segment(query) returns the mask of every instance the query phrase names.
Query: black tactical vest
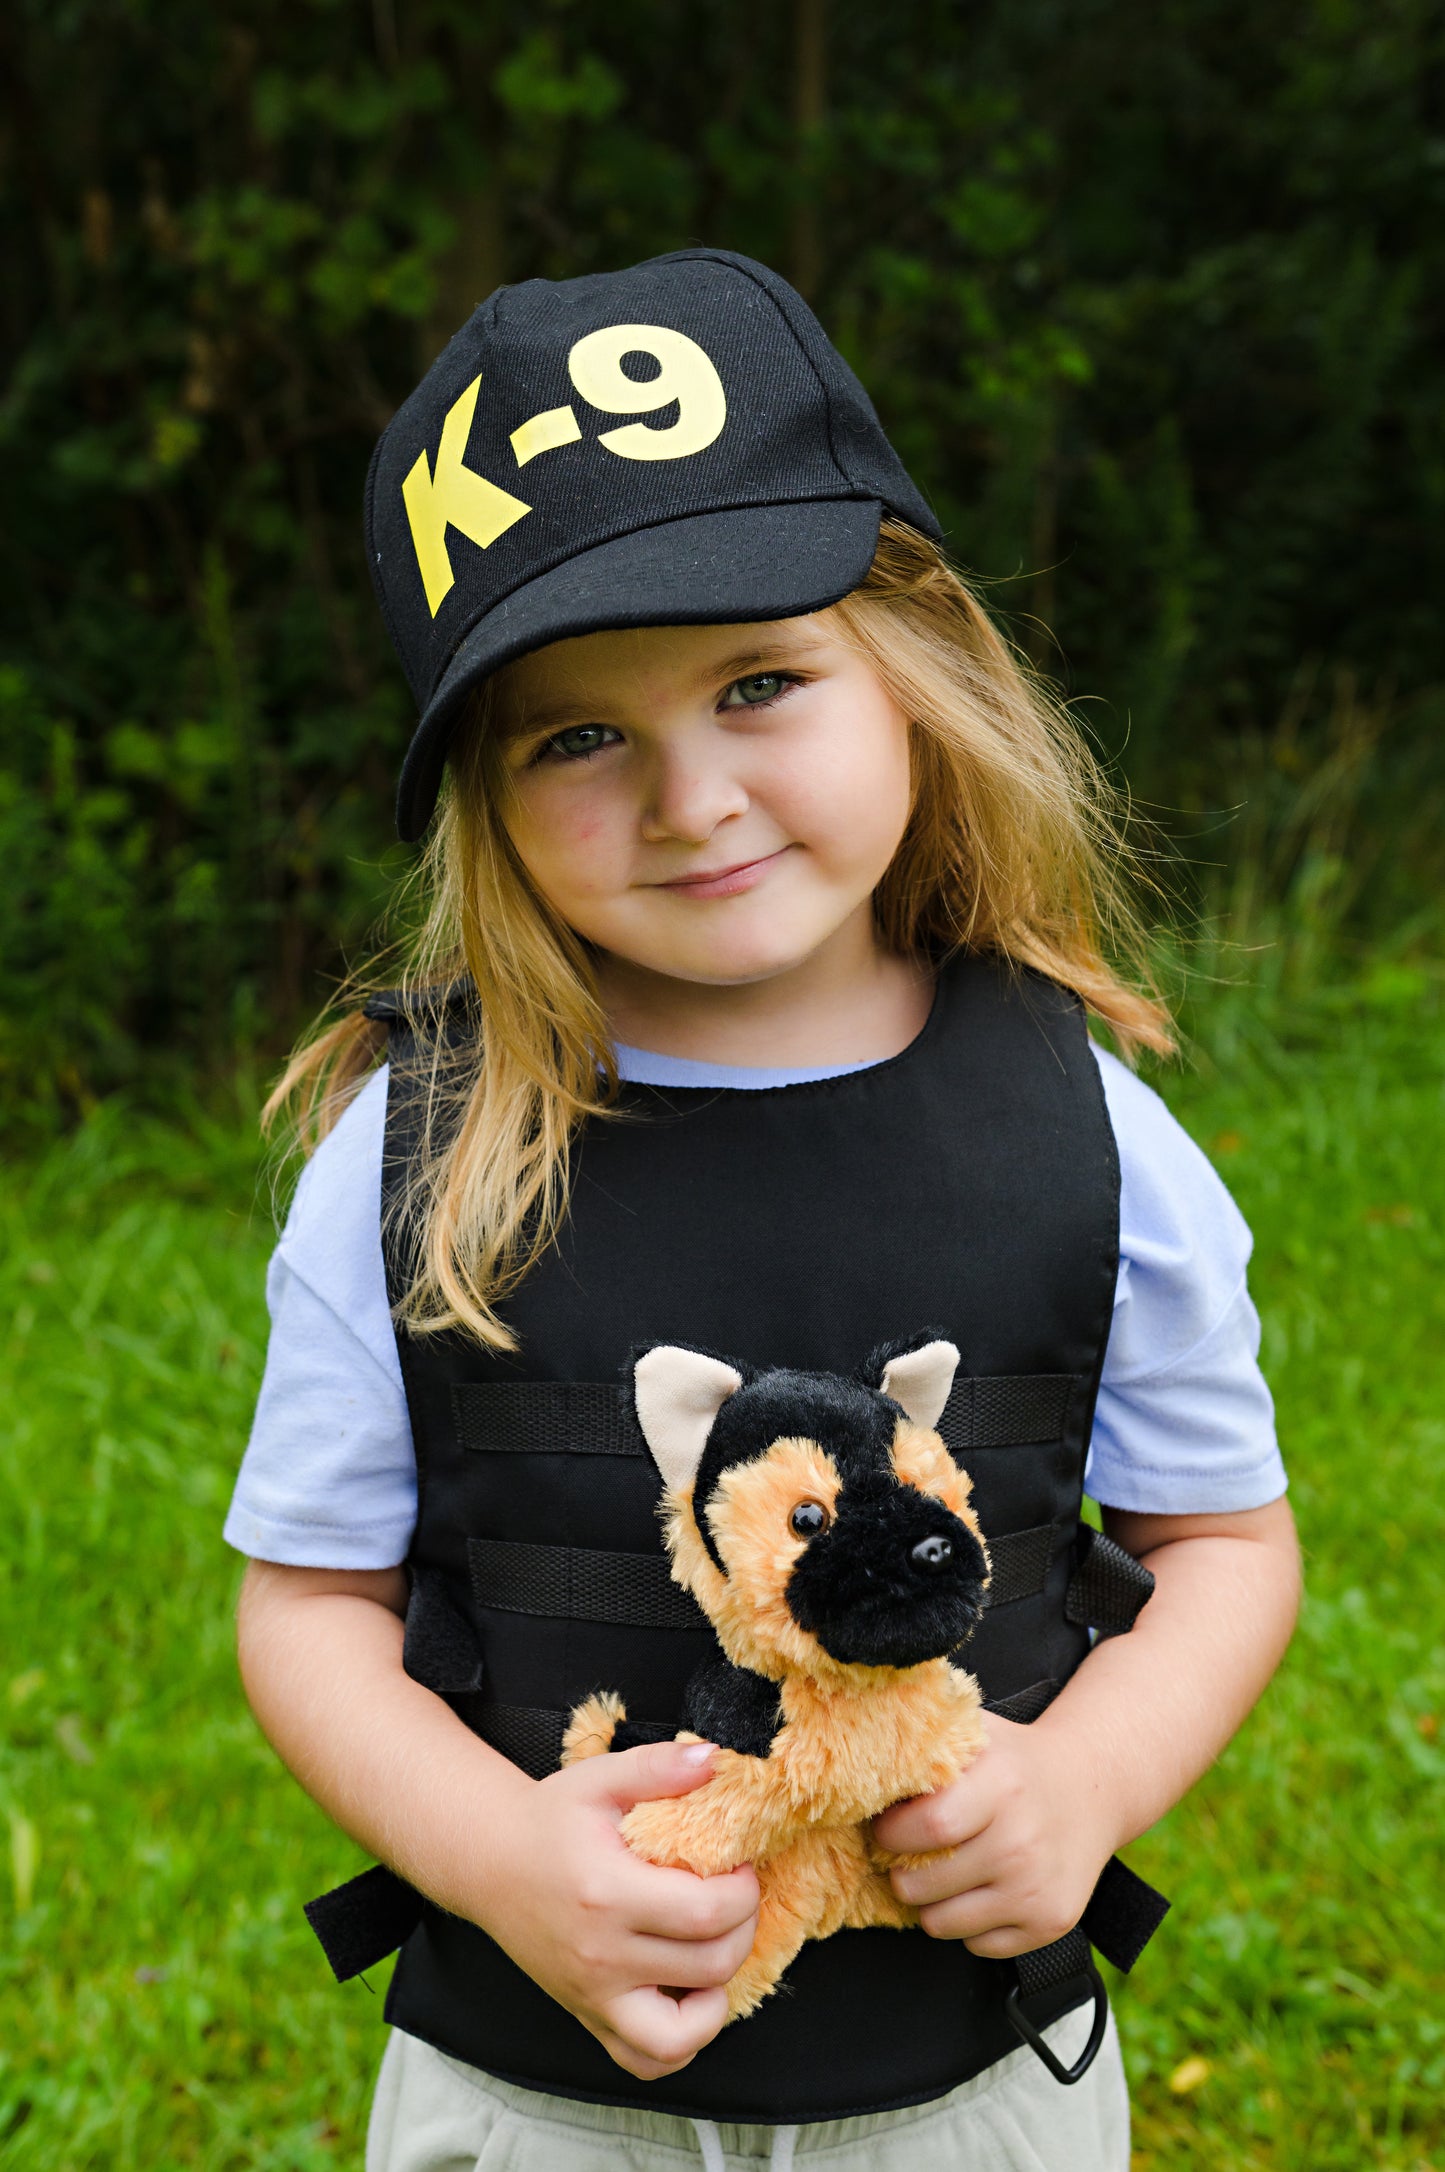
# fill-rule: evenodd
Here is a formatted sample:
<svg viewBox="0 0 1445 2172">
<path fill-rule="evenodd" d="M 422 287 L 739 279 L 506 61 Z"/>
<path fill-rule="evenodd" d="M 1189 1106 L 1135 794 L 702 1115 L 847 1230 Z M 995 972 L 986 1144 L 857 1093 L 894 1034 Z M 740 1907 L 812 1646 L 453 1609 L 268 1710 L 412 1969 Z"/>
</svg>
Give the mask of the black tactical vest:
<svg viewBox="0 0 1445 2172">
<path fill-rule="evenodd" d="M 1126 1628 L 1151 1580 L 1079 1524 L 1085 1453 L 1113 1303 L 1118 1256 L 1118 1158 L 1080 1004 L 1051 982 L 969 955 L 945 968 L 926 1028 L 896 1059 L 829 1081 L 766 1089 L 624 1087 L 620 1114 L 590 1121 L 576 1151 L 571 1212 L 561 1237 L 505 1304 L 519 1350 L 504 1358 L 460 1337 L 398 1337 L 420 1478 L 405 1663 L 483 1737 L 536 1777 L 555 1768 L 566 1714 L 595 1688 L 621 1692 L 636 1739 L 673 1733 L 685 1682 L 713 1641 L 695 1602 L 671 1582 L 656 1513 L 660 1485 L 620 1390 L 621 1370 L 636 1344 L 681 1341 L 756 1365 L 851 1373 L 875 1345 L 929 1327 L 958 1344 L 963 1362 L 939 1430 L 969 1473 L 994 1569 L 988 1612 L 963 1656 L 993 1707 L 1022 1720 L 1038 1714 L 1090 1648 L 1087 1622 Z M 667 2080 L 639 2084 L 478 1928 L 443 1913 L 377 1870 L 309 1911 L 342 1976 L 404 1941 L 384 2010 L 394 2025 L 495 2076 L 552 2093 L 726 2120 L 802 2122 L 884 2110 L 944 2094 L 1019 2044 L 1005 2008 L 1016 1969 L 914 1931 L 850 1930 L 804 1947 L 780 1991 Z M 417 1141 L 425 1037 L 439 1026 L 382 1001 L 391 1039 L 384 1204 L 391 1203 Z M 1044 1984 L 1043 2022 L 1090 1995 L 1078 1957 Z M 1128 1937 L 1083 1928 L 1124 1966 L 1157 1920 L 1146 1905 Z M 404 1265 L 394 1236 L 387 1261 L 395 1297 Z"/>
</svg>

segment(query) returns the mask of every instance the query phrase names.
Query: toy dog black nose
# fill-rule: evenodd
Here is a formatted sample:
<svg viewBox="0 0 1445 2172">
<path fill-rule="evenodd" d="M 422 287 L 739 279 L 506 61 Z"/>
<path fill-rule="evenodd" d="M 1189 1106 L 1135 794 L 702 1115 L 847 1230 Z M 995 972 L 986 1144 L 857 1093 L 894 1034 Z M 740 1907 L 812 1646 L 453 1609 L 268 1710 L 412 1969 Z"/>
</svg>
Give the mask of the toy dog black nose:
<svg viewBox="0 0 1445 2172">
<path fill-rule="evenodd" d="M 911 1560 L 925 1571 L 936 1572 L 946 1567 L 952 1559 L 953 1547 L 950 1538 L 938 1535 L 930 1535 L 916 1543 L 911 1550 Z"/>
</svg>

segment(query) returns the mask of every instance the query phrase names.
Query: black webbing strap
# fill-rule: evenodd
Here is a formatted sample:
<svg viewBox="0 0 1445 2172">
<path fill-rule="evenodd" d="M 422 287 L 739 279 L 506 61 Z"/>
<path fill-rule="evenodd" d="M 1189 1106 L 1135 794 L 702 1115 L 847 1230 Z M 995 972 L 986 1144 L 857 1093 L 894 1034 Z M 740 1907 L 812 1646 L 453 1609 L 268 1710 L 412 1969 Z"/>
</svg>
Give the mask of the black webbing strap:
<svg viewBox="0 0 1445 2172">
<path fill-rule="evenodd" d="M 696 1601 L 671 1579 L 669 1559 L 661 1552 L 647 1554 L 491 1540 L 468 1540 L 468 1555 L 473 1592 L 477 1605 L 518 1613 L 659 1629 L 707 1629 L 708 1623 Z"/>
<path fill-rule="evenodd" d="M 602 1622 L 612 1625 L 665 1629 L 707 1629 L 707 1620 L 694 1599 L 672 1580 L 667 1556 L 496 1540 L 468 1540 L 468 1554 L 473 1594 L 478 1605 L 507 1612 Z M 992 1609 L 1043 1591 L 1054 1546 L 1054 1526 L 1043 1525 L 1021 1532 L 1002 1534 L 989 1544 L 992 1578 L 984 1603 Z"/>
<path fill-rule="evenodd" d="M 1004 1698 L 985 1701 L 984 1710 L 1020 1724 L 1031 1724 L 1051 1703 L 1062 1685 L 1054 1679 L 1045 1679 L 1034 1683 Z M 966 1646 L 960 1650 L 958 1664 L 966 1666 Z"/>
<path fill-rule="evenodd" d="M 452 1404 L 457 1436 L 464 1448 L 477 1453 L 584 1453 L 620 1456 L 645 1456 L 646 1446 L 619 1384 L 545 1381 L 452 1386 Z"/>
<path fill-rule="evenodd" d="M 419 1893 L 387 1867 L 378 1864 L 304 1906 L 304 1912 L 327 1957 L 338 1982 L 346 1982 L 382 1961 L 404 1943 L 420 1920 L 425 1903 Z"/>
<path fill-rule="evenodd" d="M 1093 1960 L 1089 1939 L 1080 1928 L 1047 1946 L 1016 1958 L 1017 1983 L 1005 2000 L 1008 2017 L 1020 2039 L 1029 2044 L 1057 2081 L 1067 2086 L 1078 2081 L 1090 2067 L 1102 2043 L 1108 2016 L 1107 1992 Z M 1043 2028 L 1088 1997 L 1092 2002 L 1092 2020 L 1087 2042 L 1072 2066 L 1066 2068 L 1042 2035 Z"/>
<path fill-rule="evenodd" d="M 1038 2031 L 1077 2001 L 1078 1980 L 1088 1974 L 1080 1959 L 1092 1944 L 1121 1971 L 1128 1972 L 1166 1913 L 1170 1904 L 1115 1857 L 1105 1867 L 1078 1928 L 1061 1941 L 1018 1959 L 1019 1987 L 1009 2009 L 1019 2033 L 1056 2069 L 1047 2045 L 1039 2046 L 1027 2030 Z M 346 1982 L 381 1962 L 402 1944 L 419 1922 L 425 1904 L 421 1895 L 385 1866 L 377 1865 L 305 1905 L 304 1912 L 339 1982 Z M 498 1706 L 483 1707 L 478 1728 L 483 1738 L 536 1779 L 557 1768 L 568 1715 L 556 1709 Z M 613 1740 L 616 1751 L 671 1738 L 675 1730 L 668 1722 L 623 1722 Z M 1005 1711 L 1008 1700 L 989 1709 Z"/>
<path fill-rule="evenodd" d="M 1107 2013 L 1107 1997 L 1089 1951 L 1091 1944 L 1122 1970 L 1129 1970 L 1167 1911 L 1168 1902 L 1116 1858 L 1107 1863 L 1076 1931 L 1017 1962 L 1019 1981 L 1008 2001 L 1009 2019 L 1060 2082 L 1077 2081 L 1096 2055 Z M 477 1602 L 512 1611 L 662 1628 L 704 1628 L 706 1619 L 689 1595 L 672 1583 L 666 1557 L 474 1539 L 467 1548 Z M 348 1980 L 380 1962 L 411 1935 L 425 1905 L 420 1895 L 385 1866 L 376 1866 L 306 1905 L 305 1912 L 339 1982 Z M 483 1687 L 483 1666 L 474 1635 L 435 1572 L 415 1569 L 403 1651 L 406 1672 L 442 1693 L 474 1693 Z M 1105 1536 L 1081 1526 L 1081 1556 L 1067 1595 L 1068 1618 L 1113 1634 L 1129 1628 L 1154 1587 L 1152 1575 Z M 474 1722 L 483 1738 L 536 1779 L 558 1768 L 568 1713 L 546 1708 L 483 1704 Z M 1043 1525 L 994 1539 L 989 1604 L 1004 1605 L 1042 1590 L 1054 1548 L 1053 1525 Z M 1072 2068 L 1066 2070 L 1042 2037 L 1043 2028 L 1086 1996 L 1094 2001 L 1089 2043 Z M 1036 1719 L 1057 1693 L 1058 1683 L 1045 1679 L 990 1704 L 988 1709 L 1023 1724 Z M 614 1748 L 669 1738 L 675 1730 L 665 1722 L 628 1721 L 618 1728 Z M 594 1391 L 618 1415 L 615 1433 L 605 1437 L 592 1413 L 590 1441 L 622 1441 L 625 1411 L 614 1389 Z M 592 1452 L 633 1453 L 632 1446 L 598 1446 Z"/>
<path fill-rule="evenodd" d="M 1026 1375 L 1018 1376 L 967 1376 L 956 1378 L 937 1428 L 948 1447 L 958 1456 L 976 1449 L 1051 1443 L 1063 1437 L 1071 1396 L 1080 1382 L 1075 1375 Z"/>
<path fill-rule="evenodd" d="M 1044 1591 L 1049 1565 L 1055 1549 L 1055 1527 L 1048 1523 L 1024 1530 L 1001 1534 L 988 1540 L 991 1577 L 984 1599 L 985 1609 L 992 1610 Z"/>
<path fill-rule="evenodd" d="M 1089 1525 L 1079 1525 L 1080 1558 L 1065 1595 L 1065 1610 L 1068 1621 L 1093 1627 L 1105 1636 L 1129 1630 L 1155 1588 L 1154 1574 L 1110 1538 Z"/>
<path fill-rule="evenodd" d="M 477 1709 L 474 1723 L 481 1738 L 535 1779 L 541 1779 L 560 1768 L 564 1733 L 570 1720 L 570 1713 L 554 1708 L 485 1704 Z M 617 1751 L 674 1739 L 679 1729 L 674 1722 L 629 1719 L 617 1725 L 610 1748 Z"/>
<path fill-rule="evenodd" d="M 570 1715 L 560 1709 L 490 1704 L 477 1708 L 474 1721 L 478 1732 L 485 1741 L 534 1779 L 540 1779 L 559 1769 L 563 1737 Z"/>
<path fill-rule="evenodd" d="M 489 1704 L 479 1707 L 474 1724 L 482 1738 L 535 1779 L 540 1779 L 560 1768 L 563 1739 L 571 1715 L 561 1709 Z M 617 1725 L 610 1748 L 621 1751 L 649 1743 L 673 1740 L 678 1730 L 674 1722 L 629 1719 Z"/>
<path fill-rule="evenodd" d="M 622 1387 L 616 1383 L 547 1381 L 455 1384 L 450 1392 L 457 1435 L 466 1449 L 480 1453 L 576 1453 L 643 1456 L 648 1453 Z M 949 1449 L 960 1458 L 975 1450 L 1048 1443 L 1063 1438 L 1071 1399 L 1081 1380 L 1075 1375 L 987 1375 L 956 1378 L 938 1428 Z"/>
<path fill-rule="evenodd" d="M 1098 2053 L 1107 2019 L 1107 1992 L 1090 1953 L 1095 1947 L 1120 1971 L 1128 1973 L 1169 1909 L 1170 1902 L 1114 1856 L 1104 1866 L 1078 1926 L 1065 1937 L 1016 1959 L 1018 1981 L 1005 2005 L 1012 2026 L 1062 2085 L 1079 2081 Z M 1129 1629 L 1155 1586 L 1153 1575 L 1107 1537 L 1086 1526 L 1080 1526 L 1081 1562 L 1068 1588 L 1069 1619 L 1097 1626 L 1106 1634 Z M 1045 2027 L 1086 1998 L 1092 2000 L 1093 2014 L 1087 2043 L 1071 2067 L 1066 2068 L 1043 2037 Z M 1003 1699 L 988 1701 L 985 1710 L 1026 1725 L 1041 1715 L 1062 1685 L 1043 1679 Z"/>
</svg>

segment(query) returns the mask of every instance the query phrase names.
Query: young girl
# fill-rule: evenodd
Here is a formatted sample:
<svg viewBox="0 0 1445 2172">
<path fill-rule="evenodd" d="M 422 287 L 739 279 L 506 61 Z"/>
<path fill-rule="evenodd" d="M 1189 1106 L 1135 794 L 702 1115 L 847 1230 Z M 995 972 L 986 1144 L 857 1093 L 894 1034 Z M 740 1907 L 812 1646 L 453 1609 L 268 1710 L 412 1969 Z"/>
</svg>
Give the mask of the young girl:
<svg viewBox="0 0 1445 2172">
<path fill-rule="evenodd" d="M 1127 930 L 1107 799 L 1081 742 L 1040 700 L 939 548 L 939 532 L 855 381 L 790 288 L 748 260 L 696 249 L 613 275 L 507 289 L 477 310 L 385 432 L 368 481 L 368 542 L 381 605 L 424 712 L 401 778 L 400 830 L 417 838 L 442 797 L 424 867 L 430 908 L 403 985 L 317 1036 L 282 1080 L 316 1142 L 270 1274 L 273 1343 L 226 1536 L 251 1557 L 239 1617 L 243 1678 L 260 1723 L 303 1787 L 383 1864 L 317 1916 L 342 1974 L 402 1944 L 367 2154 L 369 2172 L 813 2160 L 838 2172 L 960 2166 L 1127 2172 L 1127 2105 L 1114 2033 L 1076 2086 L 1062 2087 L 1009 2019 L 1017 1962 L 1076 1926 L 1112 1853 L 1174 1804 L 1232 1736 L 1280 1659 L 1296 1609 L 1296 1553 L 1244 1275 L 1248 1232 L 1207 1164 L 1132 1072 L 1085 1037 L 1087 1010 L 1124 1052 L 1171 1045 L 1164 1009 L 1104 954 Z M 637 1346 L 679 1340 L 755 1365 L 852 1372 L 875 1346 L 931 1328 L 965 1353 L 942 1430 L 968 1469 L 995 1566 L 989 1609 L 966 1655 L 991 1704 L 986 1751 L 952 1786 L 887 1811 L 877 1840 L 930 1860 L 890 1875 L 922 1929 L 846 1931 L 804 1948 L 778 1995 L 725 2029 L 725 1986 L 752 1946 L 759 1888 L 750 1865 L 707 1880 L 633 1858 L 617 1831 L 629 1805 L 703 1785 L 715 1751 L 670 1740 L 702 1640 L 666 1577 L 655 1490 L 619 1388 Z M 1126 1625 L 1077 1525 L 1085 1482 L 1110 1533 L 1156 1580 L 1133 1631 L 1091 1645 L 1089 1625 Z M 596 1687 L 624 1694 L 637 1746 L 558 1770 L 566 1712 Z M 1076 1970 L 1031 2007 L 1046 2049 L 1067 2068 L 1088 2032 L 1089 1978 Z"/>
</svg>

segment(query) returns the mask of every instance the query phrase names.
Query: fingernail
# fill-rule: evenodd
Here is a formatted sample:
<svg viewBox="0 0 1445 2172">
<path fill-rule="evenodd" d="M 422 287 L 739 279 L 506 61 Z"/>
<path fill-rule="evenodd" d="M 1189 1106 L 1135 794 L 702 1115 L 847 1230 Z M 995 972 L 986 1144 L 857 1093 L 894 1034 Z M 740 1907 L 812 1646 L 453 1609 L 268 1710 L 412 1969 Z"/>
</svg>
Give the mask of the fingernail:
<svg viewBox="0 0 1445 2172">
<path fill-rule="evenodd" d="M 716 1751 L 716 1745 L 709 1742 L 686 1745 L 682 1752 L 682 1760 L 691 1767 L 699 1767 L 711 1761 Z"/>
</svg>

